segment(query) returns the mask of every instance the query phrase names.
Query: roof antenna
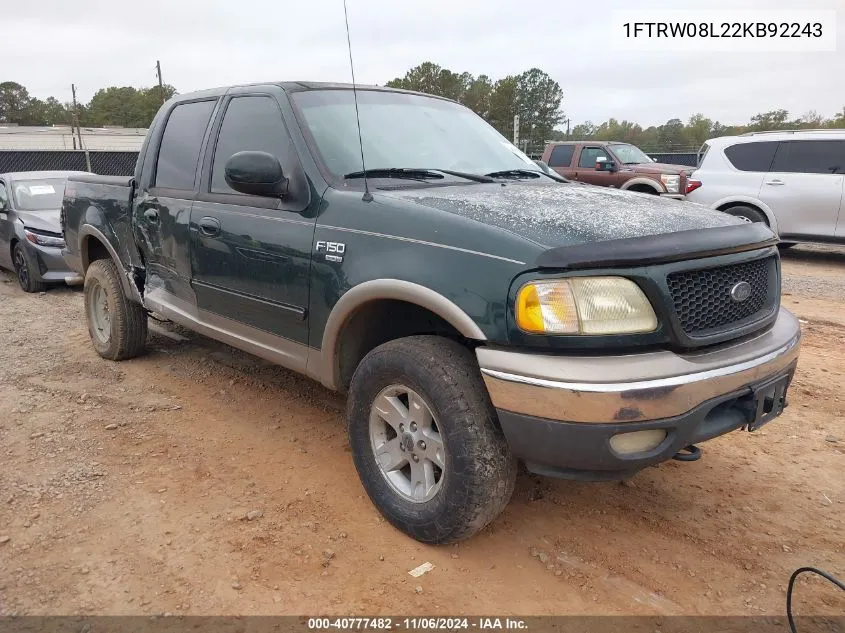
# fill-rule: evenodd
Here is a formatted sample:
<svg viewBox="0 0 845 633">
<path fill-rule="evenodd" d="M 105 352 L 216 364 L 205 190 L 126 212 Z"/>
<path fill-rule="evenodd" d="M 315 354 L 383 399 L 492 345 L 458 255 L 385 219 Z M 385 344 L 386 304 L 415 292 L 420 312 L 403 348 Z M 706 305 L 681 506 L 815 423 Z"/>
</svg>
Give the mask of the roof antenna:
<svg viewBox="0 0 845 633">
<path fill-rule="evenodd" d="M 364 157 L 363 143 L 361 133 L 360 117 L 358 108 L 357 91 L 355 78 L 348 19 L 347 5 L 346 0 L 343 0 L 344 14 L 345 18 L 347 39 L 351 72 L 352 76 L 353 93 L 356 113 L 356 120 L 358 129 L 359 143 L 361 154 L 363 177 L 364 187 L 365 191 L 362 200 L 366 202 L 372 201 L 373 197 L 369 190 Z"/>
</svg>

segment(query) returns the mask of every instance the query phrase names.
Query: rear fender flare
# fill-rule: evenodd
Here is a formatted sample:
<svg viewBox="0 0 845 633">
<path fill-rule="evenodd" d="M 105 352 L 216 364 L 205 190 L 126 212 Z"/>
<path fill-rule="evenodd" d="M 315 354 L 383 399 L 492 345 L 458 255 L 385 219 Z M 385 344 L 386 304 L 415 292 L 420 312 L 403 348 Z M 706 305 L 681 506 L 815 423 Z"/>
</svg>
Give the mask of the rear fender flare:
<svg viewBox="0 0 845 633">
<path fill-rule="evenodd" d="M 80 255 L 82 260 L 83 271 L 86 271 L 90 263 L 87 248 L 85 245 L 89 237 L 95 238 L 104 245 L 114 263 L 122 273 L 121 279 L 124 290 L 128 297 L 139 303 L 143 303 L 139 290 L 126 272 L 124 265 L 113 246 L 111 240 L 99 229 L 89 224 L 85 224 L 79 230 Z M 116 239 L 113 235 L 111 239 Z"/>
</svg>

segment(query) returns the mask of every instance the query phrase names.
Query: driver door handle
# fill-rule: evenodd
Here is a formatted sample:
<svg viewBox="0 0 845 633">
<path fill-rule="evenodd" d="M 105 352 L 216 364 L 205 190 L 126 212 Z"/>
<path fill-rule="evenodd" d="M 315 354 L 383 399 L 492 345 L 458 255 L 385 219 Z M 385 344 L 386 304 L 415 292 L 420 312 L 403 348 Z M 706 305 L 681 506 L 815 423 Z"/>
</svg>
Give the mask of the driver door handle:
<svg viewBox="0 0 845 633">
<path fill-rule="evenodd" d="M 773 179 L 771 180 L 765 181 L 766 186 L 767 185 L 776 186 L 781 186 L 786 184 L 781 180 L 777 179 Z"/>
<path fill-rule="evenodd" d="M 152 223 L 157 223 L 159 219 L 159 214 L 157 210 L 153 208 L 149 208 L 144 211 L 144 217 Z"/>
<path fill-rule="evenodd" d="M 213 237 L 220 235 L 221 225 L 218 219 L 211 217 L 202 217 L 198 223 L 200 232 L 205 236 Z"/>
</svg>

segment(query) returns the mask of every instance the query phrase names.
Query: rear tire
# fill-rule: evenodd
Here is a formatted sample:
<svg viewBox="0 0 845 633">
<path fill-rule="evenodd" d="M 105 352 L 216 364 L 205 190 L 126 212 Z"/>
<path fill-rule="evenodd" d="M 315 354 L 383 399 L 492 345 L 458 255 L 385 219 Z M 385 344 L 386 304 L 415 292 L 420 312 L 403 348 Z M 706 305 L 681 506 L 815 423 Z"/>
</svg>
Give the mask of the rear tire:
<svg viewBox="0 0 845 633">
<path fill-rule="evenodd" d="M 361 362 L 353 375 L 348 398 L 348 430 L 355 466 L 370 499 L 390 523 L 419 541 L 427 543 L 449 543 L 470 537 L 491 522 L 507 505 L 513 490 L 518 464 L 509 449 L 472 352 L 457 342 L 438 336 L 414 336 L 391 341 L 372 350 Z"/>
<path fill-rule="evenodd" d="M 147 313 L 141 305 L 129 299 L 125 294 L 117 268 L 111 260 L 101 259 L 91 263 L 86 272 L 84 284 L 84 300 L 89 332 L 94 347 L 98 354 L 104 358 L 117 361 L 132 358 L 139 355 L 143 352 L 147 336 Z"/>
<path fill-rule="evenodd" d="M 48 287 L 46 283 L 35 279 L 33 275 L 36 268 L 25 248 L 21 242 L 17 242 L 14 247 L 13 252 L 13 262 L 16 275 L 20 286 L 22 290 L 28 293 L 33 293 L 45 291 Z"/>
<path fill-rule="evenodd" d="M 750 206 L 739 205 L 724 210 L 725 213 L 738 217 L 747 219 L 751 222 L 761 222 L 768 225 L 767 217 L 760 211 Z"/>
</svg>

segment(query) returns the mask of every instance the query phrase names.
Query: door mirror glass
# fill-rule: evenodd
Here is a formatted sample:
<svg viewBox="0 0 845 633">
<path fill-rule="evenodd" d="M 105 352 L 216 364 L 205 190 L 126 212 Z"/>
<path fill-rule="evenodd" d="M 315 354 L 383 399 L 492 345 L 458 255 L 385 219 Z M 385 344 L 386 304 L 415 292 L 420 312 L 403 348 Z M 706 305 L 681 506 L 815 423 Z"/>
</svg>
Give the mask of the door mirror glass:
<svg viewBox="0 0 845 633">
<path fill-rule="evenodd" d="M 284 177 L 282 168 L 278 159 L 267 152 L 249 151 L 242 151 L 231 156 L 225 163 L 225 179 L 228 185 L 234 190 L 244 194 L 269 197 L 283 197 L 287 192 L 288 180 Z"/>
<path fill-rule="evenodd" d="M 603 156 L 596 157 L 595 170 L 598 171 L 605 171 L 612 172 L 616 171 L 616 166 L 615 162 Z"/>
</svg>

